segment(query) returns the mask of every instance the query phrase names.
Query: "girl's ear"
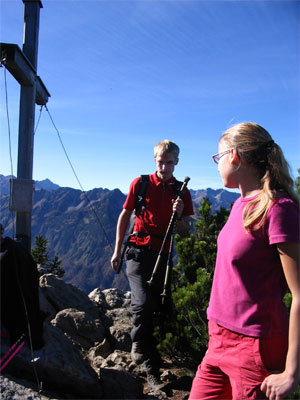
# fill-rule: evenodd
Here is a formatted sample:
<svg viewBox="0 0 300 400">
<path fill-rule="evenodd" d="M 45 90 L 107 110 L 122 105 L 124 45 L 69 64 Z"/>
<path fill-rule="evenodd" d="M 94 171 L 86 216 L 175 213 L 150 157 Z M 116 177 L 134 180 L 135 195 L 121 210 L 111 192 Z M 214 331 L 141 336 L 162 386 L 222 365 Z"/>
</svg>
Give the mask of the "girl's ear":
<svg viewBox="0 0 300 400">
<path fill-rule="evenodd" d="M 236 164 L 240 163 L 240 157 L 236 148 L 234 148 L 230 150 L 230 161 L 232 164 Z"/>
<path fill-rule="evenodd" d="M 177 157 L 174 163 L 174 165 L 177 165 L 179 161 L 179 157 L 178 159 Z"/>
</svg>

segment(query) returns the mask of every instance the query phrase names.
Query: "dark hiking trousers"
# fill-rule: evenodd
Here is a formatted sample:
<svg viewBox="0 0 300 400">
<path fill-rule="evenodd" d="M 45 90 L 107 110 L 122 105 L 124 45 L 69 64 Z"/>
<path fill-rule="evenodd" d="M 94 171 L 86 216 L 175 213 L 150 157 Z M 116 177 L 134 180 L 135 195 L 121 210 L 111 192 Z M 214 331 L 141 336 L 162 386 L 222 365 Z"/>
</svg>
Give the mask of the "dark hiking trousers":
<svg viewBox="0 0 300 400">
<path fill-rule="evenodd" d="M 158 256 L 158 252 L 138 247 L 129 246 L 126 252 L 126 256 L 127 274 L 131 290 L 131 306 L 133 327 L 131 333 L 132 342 L 138 342 L 146 359 L 145 364 L 147 373 L 157 374 L 159 370 L 161 360 L 157 350 L 155 341 L 153 335 L 153 313 L 159 311 L 163 311 L 162 307 L 162 295 L 165 276 L 167 260 L 167 254 L 162 255 L 160 264 L 153 280 L 153 284 L 149 286 L 148 282 L 150 279 Z M 168 296 L 165 304 L 169 302 L 170 296 Z"/>
</svg>

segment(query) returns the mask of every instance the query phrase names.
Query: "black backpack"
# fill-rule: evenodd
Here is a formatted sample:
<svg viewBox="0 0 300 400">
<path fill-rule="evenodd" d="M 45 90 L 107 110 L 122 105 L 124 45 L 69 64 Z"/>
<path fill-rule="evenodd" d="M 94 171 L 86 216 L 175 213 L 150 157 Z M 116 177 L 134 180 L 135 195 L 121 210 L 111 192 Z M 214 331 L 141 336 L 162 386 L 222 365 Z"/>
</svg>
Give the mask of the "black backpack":
<svg viewBox="0 0 300 400">
<path fill-rule="evenodd" d="M 1 321 L 9 333 L 11 344 L 17 341 L 24 332 L 29 344 L 32 340 L 33 349 L 40 349 L 43 345 L 43 319 L 45 316 L 40 309 L 39 296 L 39 277 L 36 263 L 29 252 L 19 243 L 7 237 L 1 240 L 0 255 L 1 309 Z"/>
</svg>

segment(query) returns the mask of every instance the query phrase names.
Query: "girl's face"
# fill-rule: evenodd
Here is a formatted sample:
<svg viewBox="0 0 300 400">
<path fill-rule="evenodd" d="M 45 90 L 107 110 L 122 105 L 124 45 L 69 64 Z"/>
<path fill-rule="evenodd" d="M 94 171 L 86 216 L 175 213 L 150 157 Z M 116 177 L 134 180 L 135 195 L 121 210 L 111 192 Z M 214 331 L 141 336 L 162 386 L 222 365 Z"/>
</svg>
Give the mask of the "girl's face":
<svg viewBox="0 0 300 400">
<path fill-rule="evenodd" d="M 236 177 L 236 172 L 238 169 L 238 165 L 236 161 L 238 156 L 236 149 L 232 148 L 231 149 L 223 142 L 219 142 L 219 153 L 225 152 L 230 149 L 230 152 L 225 154 L 220 157 L 218 165 L 218 170 L 222 179 L 224 186 L 228 188 L 238 188 L 238 183 Z"/>
</svg>

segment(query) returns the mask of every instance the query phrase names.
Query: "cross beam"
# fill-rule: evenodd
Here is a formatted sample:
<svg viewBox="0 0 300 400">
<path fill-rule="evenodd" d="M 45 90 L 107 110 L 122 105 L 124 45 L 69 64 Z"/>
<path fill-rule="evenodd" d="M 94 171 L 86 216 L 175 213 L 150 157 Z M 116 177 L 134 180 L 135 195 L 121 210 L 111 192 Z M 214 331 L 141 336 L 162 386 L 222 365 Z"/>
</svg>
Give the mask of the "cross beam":
<svg viewBox="0 0 300 400">
<path fill-rule="evenodd" d="M 19 127 L 18 156 L 18 162 L 17 179 L 11 180 L 10 195 L 10 211 L 16 211 L 16 237 L 30 252 L 31 246 L 31 224 L 32 204 L 34 188 L 34 183 L 32 179 L 33 165 L 34 132 L 35 110 L 35 105 L 45 105 L 50 95 L 41 79 L 37 74 L 37 64 L 38 42 L 40 8 L 42 8 L 42 4 L 40 0 L 22 0 L 24 4 L 24 38 L 22 52 L 17 45 L 13 44 L 1 43 L 1 62 L 21 85 L 20 98 Z"/>
<path fill-rule="evenodd" d="M 16 44 L 0 43 L 1 62 L 18 82 L 22 86 L 26 87 L 36 85 L 36 97 L 35 101 L 37 105 L 46 105 L 50 96 L 50 94 L 39 76 L 38 77 L 36 71 L 26 56 Z"/>
</svg>

